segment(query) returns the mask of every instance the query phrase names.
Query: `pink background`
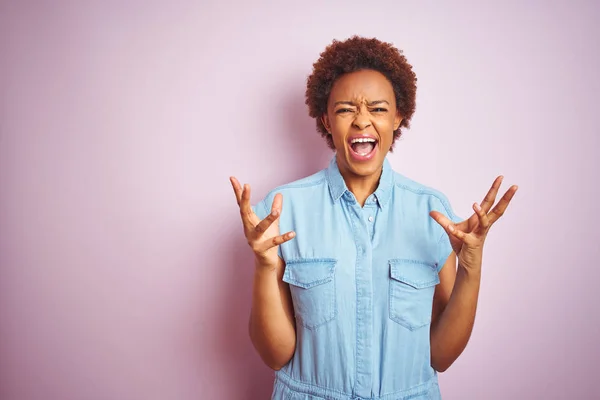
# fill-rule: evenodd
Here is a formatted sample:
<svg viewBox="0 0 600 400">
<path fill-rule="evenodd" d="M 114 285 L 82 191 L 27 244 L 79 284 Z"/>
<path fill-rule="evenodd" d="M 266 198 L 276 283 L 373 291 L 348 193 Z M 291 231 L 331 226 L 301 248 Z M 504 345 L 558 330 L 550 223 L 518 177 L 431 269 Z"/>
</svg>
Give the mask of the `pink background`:
<svg viewBox="0 0 600 400">
<path fill-rule="evenodd" d="M 304 104 L 304 84 L 313 62 L 332 39 L 358 34 L 378 37 L 403 48 L 419 77 L 418 108 L 412 124 L 390 159 L 396 170 L 446 193 L 459 215 L 468 215 L 472 203 L 481 199 L 496 174 L 506 174 L 506 184 L 518 183 L 521 188 L 506 216 L 495 226 L 487 244 L 479 311 L 473 336 L 463 356 L 440 378 L 444 399 L 599 399 L 600 319 L 596 290 L 600 276 L 597 209 L 599 175 L 600 7 L 592 1 L 500 1 L 484 6 L 474 2 L 325 2 L 306 0 L 299 2 L 129 2 L 1 2 L 0 11 L 0 396 L 4 400 L 67 399 L 268 399 L 273 375 L 262 365 L 247 336 L 252 266 L 228 178 L 232 174 L 253 185 L 255 201 L 275 186 L 324 168 L 331 154 L 315 131 Z"/>
</svg>

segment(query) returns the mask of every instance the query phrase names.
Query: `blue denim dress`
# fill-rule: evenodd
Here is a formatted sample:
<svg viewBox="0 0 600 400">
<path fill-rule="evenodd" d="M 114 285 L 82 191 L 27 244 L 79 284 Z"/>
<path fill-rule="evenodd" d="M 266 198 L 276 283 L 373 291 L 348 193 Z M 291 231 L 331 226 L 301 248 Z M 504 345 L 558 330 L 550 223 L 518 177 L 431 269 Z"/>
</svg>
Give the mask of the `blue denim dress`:
<svg viewBox="0 0 600 400">
<path fill-rule="evenodd" d="M 438 273 L 452 251 L 447 234 L 428 214 L 436 209 L 455 222 L 461 221 L 453 212 L 445 196 L 394 172 L 386 158 L 378 187 L 362 208 L 345 184 L 334 157 L 327 168 L 311 176 L 277 188 L 253 208 L 261 219 L 268 215 L 275 193 L 281 193 L 285 199 L 279 223 L 281 232 L 296 231 L 296 238 L 280 246 L 279 251 L 286 264 L 283 280 L 290 285 L 296 321 L 297 341 L 295 355 L 276 375 L 272 399 L 311 400 L 315 399 L 360 400 L 441 399 L 436 375 L 430 364 L 430 328 L 434 290 L 439 281 Z"/>
</svg>

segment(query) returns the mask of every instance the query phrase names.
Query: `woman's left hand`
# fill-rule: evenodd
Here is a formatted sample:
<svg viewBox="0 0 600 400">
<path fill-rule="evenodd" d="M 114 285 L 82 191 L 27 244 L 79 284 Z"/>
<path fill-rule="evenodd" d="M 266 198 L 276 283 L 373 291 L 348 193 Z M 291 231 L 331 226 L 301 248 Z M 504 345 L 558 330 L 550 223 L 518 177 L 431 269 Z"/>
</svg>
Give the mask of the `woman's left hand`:
<svg viewBox="0 0 600 400">
<path fill-rule="evenodd" d="M 483 246 L 489 230 L 494 223 L 499 220 L 506 210 L 518 188 L 516 185 L 511 186 L 496 205 L 491 209 L 495 202 L 497 194 L 504 177 L 500 176 L 496 179 L 481 204 L 473 203 L 474 214 L 469 218 L 457 224 L 455 224 L 440 212 L 432 211 L 430 214 L 433 219 L 442 226 L 448 235 L 453 249 L 458 257 L 459 265 L 469 270 L 480 271 L 482 260 Z"/>
</svg>

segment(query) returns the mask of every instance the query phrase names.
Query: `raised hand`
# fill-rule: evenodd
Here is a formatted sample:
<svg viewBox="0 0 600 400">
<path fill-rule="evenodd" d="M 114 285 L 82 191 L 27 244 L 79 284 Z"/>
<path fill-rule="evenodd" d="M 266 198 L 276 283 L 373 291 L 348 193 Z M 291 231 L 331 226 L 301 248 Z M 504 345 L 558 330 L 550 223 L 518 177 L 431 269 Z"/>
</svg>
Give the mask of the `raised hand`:
<svg viewBox="0 0 600 400">
<path fill-rule="evenodd" d="M 292 239 L 295 237 L 295 233 L 291 231 L 281 235 L 279 231 L 279 218 L 282 208 L 283 198 L 281 194 L 276 194 L 271 207 L 271 212 L 266 218 L 261 221 L 253 211 L 250 202 L 251 189 L 247 183 L 243 187 L 235 177 L 231 177 L 230 179 L 237 201 L 239 207 L 245 235 L 249 245 L 252 249 L 260 265 L 267 267 L 274 267 L 278 264 L 279 260 L 277 249 L 279 245 Z"/>
<path fill-rule="evenodd" d="M 474 214 L 469 218 L 457 224 L 455 224 L 441 213 L 433 210 L 430 214 L 432 218 L 441 225 L 449 236 L 452 247 L 459 260 L 459 264 L 466 268 L 473 269 L 477 269 L 481 267 L 483 247 L 486 238 L 491 226 L 503 216 L 518 188 L 516 185 L 511 186 L 496 205 L 491 209 L 495 202 L 497 194 L 504 177 L 500 176 L 495 179 L 493 184 L 481 204 L 473 203 Z"/>
</svg>

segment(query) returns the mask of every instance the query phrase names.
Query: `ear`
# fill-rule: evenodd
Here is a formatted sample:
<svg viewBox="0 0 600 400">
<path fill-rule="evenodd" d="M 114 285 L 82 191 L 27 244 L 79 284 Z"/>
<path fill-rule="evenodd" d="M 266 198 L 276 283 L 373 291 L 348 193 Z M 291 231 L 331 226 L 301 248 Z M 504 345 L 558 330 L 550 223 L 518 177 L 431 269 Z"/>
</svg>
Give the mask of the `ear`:
<svg viewBox="0 0 600 400">
<path fill-rule="evenodd" d="M 399 113 L 397 111 L 394 121 L 394 131 L 395 131 L 399 128 L 401 123 L 403 120 L 403 119 Z"/>
<path fill-rule="evenodd" d="M 326 130 L 330 135 L 331 133 L 331 128 L 329 119 L 327 114 L 326 113 L 321 116 L 322 125 L 323 124 Z"/>
</svg>

